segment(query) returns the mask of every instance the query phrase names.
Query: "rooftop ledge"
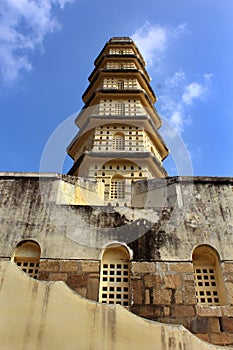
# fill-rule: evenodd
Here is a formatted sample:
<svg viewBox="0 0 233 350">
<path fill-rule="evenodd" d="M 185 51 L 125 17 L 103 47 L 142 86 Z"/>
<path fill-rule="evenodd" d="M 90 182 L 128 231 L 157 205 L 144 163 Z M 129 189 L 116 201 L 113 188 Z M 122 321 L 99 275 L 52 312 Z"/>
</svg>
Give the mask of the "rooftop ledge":
<svg viewBox="0 0 233 350">
<path fill-rule="evenodd" d="M 169 176 L 165 178 L 156 178 L 144 180 L 137 180 L 140 181 L 147 181 L 147 182 L 159 180 L 159 181 L 164 180 L 166 180 L 170 182 L 180 182 L 187 183 L 185 182 L 202 183 L 211 183 L 215 184 L 220 183 L 228 183 L 233 185 L 233 177 L 226 177 L 206 176 Z M 76 176 L 72 176 L 65 174 L 53 172 L 0 172 L 0 179 L 7 178 L 11 179 L 18 178 L 37 178 L 41 177 L 44 178 L 65 179 L 69 177 L 72 178 L 77 178 Z M 85 180 L 89 180 L 88 178 Z"/>
<path fill-rule="evenodd" d="M 108 41 L 111 42 L 133 42 L 133 40 L 129 37 L 113 37 Z"/>
</svg>

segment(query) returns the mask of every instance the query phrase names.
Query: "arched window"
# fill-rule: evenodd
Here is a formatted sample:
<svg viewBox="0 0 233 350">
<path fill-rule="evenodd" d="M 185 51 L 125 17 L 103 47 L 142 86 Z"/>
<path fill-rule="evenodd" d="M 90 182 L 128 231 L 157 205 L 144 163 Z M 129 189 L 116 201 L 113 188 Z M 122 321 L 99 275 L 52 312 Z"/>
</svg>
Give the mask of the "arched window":
<svg viewBox="0 0 233 350">
<path fill-rule="evenodd" d="M 125 197 L 125 182 L 124 178 L 118 175 L 117 175 L 113 177 L 111 181 L 110 194 L 110 199 L 124 199 Z"/>
<path fill-rule="evenodd" d="M 113 136 L 113 150 L 124 150 L 125 148 L 125 141 L 124 134 L 122 133 L 115 133 Z"/>
<path fill-rule="evenodd" d="M 103 303 L 114 304 L 120 304 L 124 306 L 129 306 L 129 263 L 130 259 L 128 250 L 124 246 L 120 245 L 113 245 L 106 248 L 103 254 L 101 264 L 100 286 L 99 293 L 99 301 Z"/>
<path fill-rule="evenodd" d="M 117 82 L 117 89 L 119 90 L 123 90 L 124 88 L 124 81 L 120 80 L 118 81 Z"/>
<path fill-rule="evenodd" d="M 25 272 L 29 274 L 33 278 L 37 279 L 39 268 L 40 257 L 41 251 L 39 244 L 34 241 L 30 240 L 26 241 L 23 241 L 17 244 L 12 260 Z"/>
<path fill-rule="evenodd" d="M 204 305 L 222 305 L 226 304 L 226 293 L 223 281 L 223 277 L 221 269 L 219 256 L 217 252 L 211 247 L 207 245 L 201 245 L 196 248 L 193 253 L 193 262 L 195 283 L 196 295 L 197 303 Z"/>
</svg>

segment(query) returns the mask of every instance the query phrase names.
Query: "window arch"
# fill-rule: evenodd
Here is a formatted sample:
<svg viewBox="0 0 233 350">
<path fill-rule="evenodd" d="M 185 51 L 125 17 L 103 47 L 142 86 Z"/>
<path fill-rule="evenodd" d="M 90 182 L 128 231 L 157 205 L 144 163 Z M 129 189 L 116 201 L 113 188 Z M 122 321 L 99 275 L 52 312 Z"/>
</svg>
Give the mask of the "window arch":
<svg viewBox="0 0 233 350">
<path fill-rule="evenodd" d="M 38 275 L 40 258 L 41 250 L 39 244 L 34 241 L 30 240 L 26 240 L 28 241 L 23 241 L 17 244 L 12 260 L 25 272 L 29 274 L 33 278 L 37 279 Z"/>
<path fill-rule="evenodd" d="M 226 293 L 224 285 L 222 271 L 221 269 L 219 256 L 216 250 L 211 247 L 207 245 L 202 245 L 195 248 L 192 258 L 193 260 L 194 274 L 196 294 L 197 303 L 204 305 L 222 305 L 226 304 Z"/>
<path fill-rule="evenodd" d="M 128 250 L 124 246 L 115 244 L 106 248 L 103 254 L 101 264 L 100 284 L 99 295 L 99 301 L 103 303 L 114 304 L 120 304 L 124 306 L 129 306 L 129 266 L 130 258 Z"/>
<path fill-rule="evenodd" d="M 124 81 L 122 80 L 118 80 L 117 83 L 117 89 L 119 90 L 123 90 L 124 88 Z"/>
<path fill-rule="evenodd" d="M 113 150 L 124 150 L 125 148 L 125 138 L 123 133 L 115 133 L 113 136 Z"/>
<path fill-rule="evenodd" d="M 123 177 L 119 175 L 115 175 L 111 180 L 110 193 L 110 199 L 124 199 L 125 197 L 125 181 Z"/>
</svg>

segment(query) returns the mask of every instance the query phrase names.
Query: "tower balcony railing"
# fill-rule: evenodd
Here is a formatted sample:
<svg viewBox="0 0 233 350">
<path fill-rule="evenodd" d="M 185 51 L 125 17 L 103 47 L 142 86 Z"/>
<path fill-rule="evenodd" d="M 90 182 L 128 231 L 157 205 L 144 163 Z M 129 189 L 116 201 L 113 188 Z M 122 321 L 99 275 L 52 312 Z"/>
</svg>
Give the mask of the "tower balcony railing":
<svg viewBox="0 0 233 350">
<path fill-rule="evenodd" d="M 120 87 L 116 86 L 106 86 L 104 83 L 100 88 L 100 89 L 113 91 L 116 92 L 133 91 L 142 91 L 145 93 L 147 92 L 139 86 L 125 86 L 125 85 Z"/>
<path fill-rule="evenodd" d="M 141 116 L 145 116 L 149 117 L 148 114 L 143 113 L 143 111 L 138 109 L 138 110 L 129 111 L 125 110 L 125 111 L 121 113 L 120 111 L 110 110 L 100 110 L 95 114 L 102 117 L 103 116 L 117 116 L 132 117 Z"/>
<path fill-rule="evenodd" d="M 136 68 L 137 67 L 129 66 L 119 66 L 115 65 L 117 66 L 107 66 L 104 68 L 100 69 L 100 71 L 109 72 L 109 71 L 112 72 L 124 70 L 125 71 L 130 71 L 131 73 L 134 72 L 138 72 L 143 73 L 143 71 Z"/>
<path fill-rule="evenodd" d="M 153 151 L 151 146 L 139 145 L 134 142 L 132 142 L 132 144 L 125 143 L 124 147 L 116 149 L 112 141 L 106 140 L 101 140 L 101 144 L 97 139 L 93 144 L 93 148 L 92 151 L 97 152 L 113 152 L 117 154 L 118 152 L 123 153 L 133 153 L 131 152 L 138 153 L 150 153 L 152 157 L 155 157 L 160 164 L 162 164 L 162 160 L 161 156 L 157 150 L 155 149 L 153 149 Z"/>
<path fill-rule="evenodd" d="M 126 42 L 133 43 L 133 40 L 129 37 L 112 37 L 110 40 L 111 43 L 118 42 L 116 43 L 121 42 Z"/>
<path fill-rule="evenodd" d="M 116 110 L 114 104 L 120 104 L 117 100 L 112 102 L 112 106 L 108 105 L 104 106 L 101 103 L 94 106 L 89 107 L 88 110 L 88 114 L 91 116 L 103 116 L 103 112 L 106 115 L 110 116 L 119 115 Z M 149 113 L 142 107 L 131 107 L 126 104 L 128 103 L 121 102 L 122 107 L 123 111 L 122 115 L 126 116 L 131 116 L 142 115 L 150 117 Z"/>
<path fill-rule="evenodd" d="M 113 146 L 112 142 L 103 142 L 103 140 L 101 144 L 97 141 L 98 142 L 94 143 L 93 150 L 96 151 L 105 151 L 122 152 L 150 152 L 149 148 L 148 151 L 144 146 L 140 146 L 135 144 L 127 145 L 124 146 L 124 148 L 120 148 L 116 149 L 117 148 Z"/>
<path fill-rule="evenodd" d="M 121 103 L 121 108 L 118 107 L 117 110 L 115 105 L 113 104 L 117 104 L 119 105 L 118 101 L 114 101 L 110 107 L 110 105 L 104 106 L 101 104 L 89 108 L 89 116 L 98 117 L 102 117 L 121 116 L 128 117 L 145 116 L 149 119 L 151 118 L 150 116 L 143 107 L 131 107 L 126 105 L 128 104 Z"/>
</svg>

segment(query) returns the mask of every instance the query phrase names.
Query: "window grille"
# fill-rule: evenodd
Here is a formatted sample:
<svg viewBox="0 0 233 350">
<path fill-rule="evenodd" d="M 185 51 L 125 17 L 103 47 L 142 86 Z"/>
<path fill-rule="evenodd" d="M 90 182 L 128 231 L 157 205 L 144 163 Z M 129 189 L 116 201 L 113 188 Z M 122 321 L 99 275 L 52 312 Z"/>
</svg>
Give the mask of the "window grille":
<svg viewBox="0 0 233 350">
<path fill-rule="evenodd" d="M 17 265 L 20 268 L 26 273 L 30 275 L 32 277 L 36 279 L 37 279 L 39 270 L 40 254 L 40 248 L 38 244 L 36 242 L 32 241 L 23 241 L 18 244 L 15 250 L 14 257 L 13 255 L 13 260 Z"/>
<path fill-rule="evenodd" d="M 103 303 L 114 304 L 119 304 L 125 306 L 129 306 L 129 257 L 126 248 L 122 246 L 117 246 L 119 247 L 107 248 L 104 254 L 101 265 L 101 275 L 99 297 L 99 301 Z"/>
<path fill-rule="evenodd" d="M 113 136 L 113 150 L 124 150 L 125 148 L 125 139 L 123 134 L 120 134 L 118 133 Z"/>
<path fill-rule="evenodd" d="M 194 250 L 193 257 L 194 277 L 195 283 L 196 299 L 198 304 L 205 305 L 224 305 L 226 302 L 226 295 L 220 263 L 219 257 L 217 252 L 211 247 L 207 245 L 201 245 Z"/>
<path fill-rule="evenodd" d="M 194 269 L 195 282 L 196 290 L 196 295 L 197 303 L 201 304 L 220 305 L 219 302 L 219 294 L 215 270 L 211 267 L 208 267 L 204 268 L 200 267 Z"/>
<path fill-rule="evenodd" d="M 116 103 L 115 106 L 115 114 L 118 115 L 124 115 L 125 111 L 125 107 L 124 103 Z"/>
<path fill-rule="evenodd" d="M 119 90 L 123 90 L 124 88 L 124 82 L 122 81 L 118 81 L 117 84 L 117 89 Z"/>
<path fill-rule="evenodd" d="M 29 261 L 31 260 L 26 261 L 23 259 L 17 259 L 13 261 L 17 262 L 16 263 L 18 267 L 19 266 L 24 272 L 28 274 L 32 277 L 36 279 L 37 279 L 38 275 L 39 267 L 39 262 Z"/>
<path fill-rule="evenodd" d="M 110 199 L 124 199 L 125 197 L 125 180 L 120 178 L 113 178 L 111 182 L 110 197 Z"/>
</svg>

